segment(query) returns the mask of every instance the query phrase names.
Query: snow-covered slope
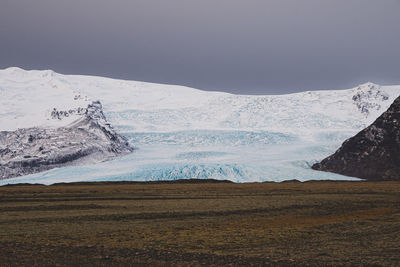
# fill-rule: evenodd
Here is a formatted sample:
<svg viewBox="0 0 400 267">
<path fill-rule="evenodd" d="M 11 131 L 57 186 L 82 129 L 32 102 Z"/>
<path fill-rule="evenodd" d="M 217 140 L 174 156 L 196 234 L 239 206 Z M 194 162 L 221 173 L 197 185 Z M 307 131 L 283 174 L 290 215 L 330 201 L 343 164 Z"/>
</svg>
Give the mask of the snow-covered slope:
<svg viewBox="0 0 400 267">
<path fill-rule="evenodd" d="M 181 86 L 165 85 L 86 76 L 62 75 L 49 70 L 43 71 L 27 71 L 17 68 L 0 69 L 0 130 L 11 130 L 41 125 L 58 127 L 69 123 L 77 118 L 73 115 L 62 120 L 51 118 L 51 112 L 55 109 L 65 111 L 84 108 L 93 100 L 101 100 L 108 118 L 114 125 L 123 128 L 125 132 L 162 132 L 199 129 L 206 130 L 262 130 L 292 132 L 331 129 L 359 129 L 369 124 L 389 106 L 400 91 L 400 86 L 383 86 L 367 83 L 353 89 L 332 91 L 313 91 L 284 95 L 259 96 L 239 95 L 217 92 L 208 92 Z"/>
<path fill-rule="evenodd" d="M 201 177 L 209 175 L 213 178 L 231 178 L 236 181 L 300 179 L 317 178 L 315 172 L 304 171 L 312 162 L 321 158 L 333 151 L 347 138 L 368 125 L 384 112 L 400 93 L 400 86 L 383 86 L 367 83 L 352 89 L 331 91 L 314 91 L 283 95 L 261 96 L 237 95 L 219 92 L 208 92 L 180 86 L 156 84 L 132 81 L 116 80 L 107 78 L 58 74 L 52 71 L 27 71 L 17 68 L 0 69 L 0 130 L 11 130 L 35 126 L 58 127 L 67 125 L 79 117 L 79 109 L 87 106 L 91 101 L 100 100 L 108 120 L 118 131 L 124 135 L 139 149 L 124 169 L 115 162 L 113 167 L 105 167 L 111 176 L 94 172 L 85 179 L 107 179 L 106 176 L 115 179 L 153 179 L 164 178 L 168 179 Z M 295 175 L 302 171 L 306 172 L 300 178 Z M 270 168 L 272 164 L 277 167 L 276 171 Z M 73 170 L 78 173 L 80 168 Z"/>
<path fill-rule="evenodd" d="M 65 126 L 79 118 L 79 115 L 72 115 L 61 120 L 57 119 L 52 119 L 51 112 L 55 109 L 63 111 L 76 110 L 79 108 L 86 108 L 90 102 L 88 99 L 81 95 L 74 89 L 60 81 L 61 75 L 57 74 L 50 70 L 42 71 L 26 71 L 19 68 L 9 68 L 4 70 L 0 70 L 0 130 L 15 130 L 19 128 L 25 128 L 39 126 L 49 126 L 58 127 Z"/>
</svg>

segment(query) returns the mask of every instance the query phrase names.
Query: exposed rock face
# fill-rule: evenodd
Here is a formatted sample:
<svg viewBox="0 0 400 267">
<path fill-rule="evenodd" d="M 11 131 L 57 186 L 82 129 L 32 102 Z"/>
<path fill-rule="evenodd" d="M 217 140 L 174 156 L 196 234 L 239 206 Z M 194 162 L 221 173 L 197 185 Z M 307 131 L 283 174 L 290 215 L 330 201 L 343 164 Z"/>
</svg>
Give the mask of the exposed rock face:
<svg viewBox="0 0 400 267">
<path fill-rule="evenodd" d="M 55 128 L 31 128 L 19 129 L 15 131 L 6 131 L 0 132 L 0 179 L 4 179 L 43 171 L 58 167 L 72 165 L 77 165 L 102 161 L 121 155 L 129 153 L 133 150 L 124 138 L 114 131 L 114 130 L 106 121 L 100 102 L 96 101 L 91 104 L 84 110 L 62 112 L 54 110 L 52 113 L 52 119 L 61 119 L 61 117 L 71 112 L 82 112 L 82 117 L 67 127 Z"/>
<path fill-rule="evenodd" d="M 400 97 L 398 97 L 386 112 L 381 115 L 373 124 L 360 132 L 355 136 L 345 141 L 339 149 L 332 155 L 325 159 L 321 162 L 313 165 L 312 169 L 338 173 L 349 176 L 353 176 L 370 180 L 400 180 Z"/>
<path fill-rule="evenodd" d="M 361 85 L 356 88 L 356 92 L 353 96 L 352 99 L 362 114 L 366 117 L 370 114 L 371 110 L 381 110 L 381 102 L 389 99 L 389 95 L 381 90 L 380 86 L 372 83 L 367 83 L 362 85 Z"/>
</svg>

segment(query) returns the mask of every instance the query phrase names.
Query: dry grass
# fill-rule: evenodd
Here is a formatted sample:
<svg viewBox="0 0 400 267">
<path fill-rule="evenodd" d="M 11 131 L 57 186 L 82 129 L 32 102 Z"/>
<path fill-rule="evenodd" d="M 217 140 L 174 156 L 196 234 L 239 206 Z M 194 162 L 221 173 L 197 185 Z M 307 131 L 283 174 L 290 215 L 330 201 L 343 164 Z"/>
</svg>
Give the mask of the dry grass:
<svg viewBox="0 0 400 267">
<path fill-rule="evenodd" d="M 400 261 L 400 182 L 288 182 L 284 183 L 243 184 L 221 183 L 189 184 L 143 184 L 115 183 L 42 186 L 0 186 L 0 251 L 1 265 L 52 265 L 68 266 L 85 265 L 107 266 L 127 265 L 258 265 L 398 265 Z"/>
</svg>

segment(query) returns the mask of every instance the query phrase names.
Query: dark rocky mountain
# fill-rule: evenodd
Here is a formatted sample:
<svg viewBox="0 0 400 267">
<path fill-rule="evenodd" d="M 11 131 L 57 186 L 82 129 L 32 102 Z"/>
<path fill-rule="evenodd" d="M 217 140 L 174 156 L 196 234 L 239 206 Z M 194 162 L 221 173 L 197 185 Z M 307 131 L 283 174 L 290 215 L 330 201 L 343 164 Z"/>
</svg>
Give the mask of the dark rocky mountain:
<svg viewBox="0 0 400 267">
<path fill-rule="evenodd" d="M 318 170 L 332 172 L 350 176 L 357 177 L 369 180 L 400 180 L 400 97 L 398 97 L 385 113 L 383 113 L 376 121 L 353 137 L 345 141 L 339 149 L 332 155 L 323 160 L 319 163 L 314 164 L 311 168 Z"/>
<path fill-rule="evenodd" d="M 82 113 L 81 118 L 66 127 L 54 128 L 39 128 L 39 127 L 19 129 L 15 131 L 4 131 L 0 132 L 0 179 L 5 179 L 14 177 L 43 171 L 58 167 L 73 165 L 79 165 L 107 160 L 117 156 L 126 154 L 134 150 L 129 145 L 125 138 L 119 135 L 107 122 L 102 110 L 101 102 L 95 101 L 85 109 L 78 111 Z M 67 112 L 53 111 L 58 117 Z"/>
</svg>

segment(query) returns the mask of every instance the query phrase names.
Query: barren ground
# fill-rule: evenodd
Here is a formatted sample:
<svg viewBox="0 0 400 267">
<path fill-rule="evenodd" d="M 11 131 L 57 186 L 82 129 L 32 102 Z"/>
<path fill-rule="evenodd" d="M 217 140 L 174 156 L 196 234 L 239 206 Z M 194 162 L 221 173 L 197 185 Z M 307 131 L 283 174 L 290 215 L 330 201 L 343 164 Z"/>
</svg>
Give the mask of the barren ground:
<svg viewBox="0 0 400 267">
<path fill-rule="evenodd" d="M 175 183 L 99 183 L 63 184 L 50 186 L 32 185 L 4 186 L 0 188 L 0 266 L 123 266 L 140 265 L 163 266 L 211 266 L 232 265 L 236 266 L 285 265 L 372 265 L 395 266 L 400 264 L 400 182 L 309 182 L 259 183 L 241 184 L 208 182 L 204 183 L 194 181 Z"/>
</svg>

